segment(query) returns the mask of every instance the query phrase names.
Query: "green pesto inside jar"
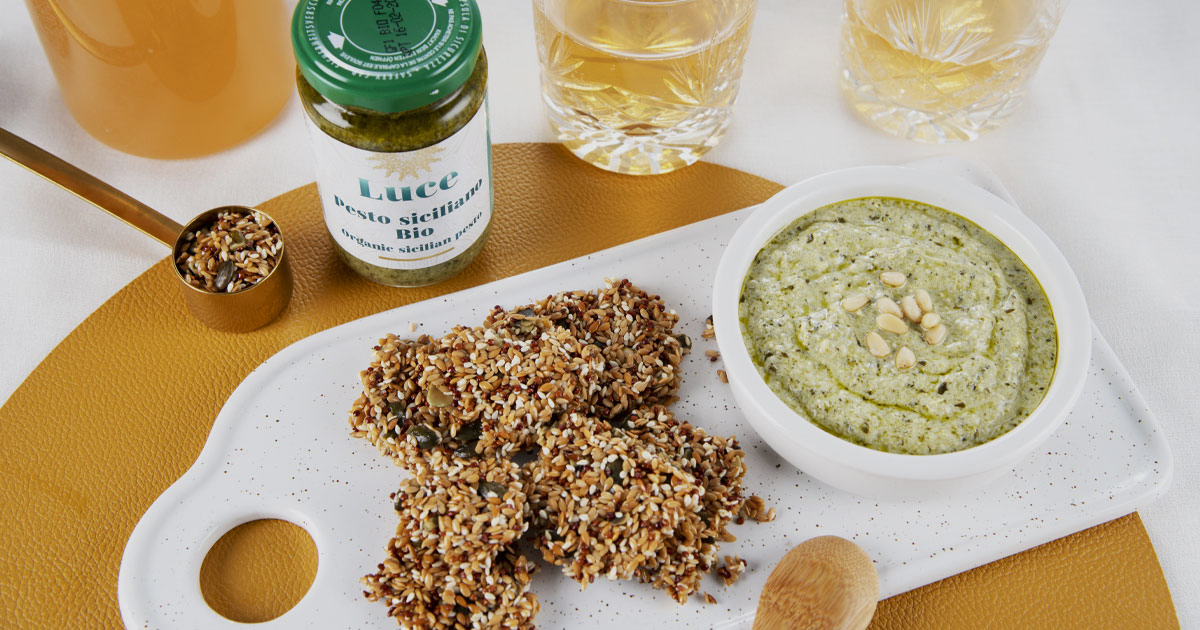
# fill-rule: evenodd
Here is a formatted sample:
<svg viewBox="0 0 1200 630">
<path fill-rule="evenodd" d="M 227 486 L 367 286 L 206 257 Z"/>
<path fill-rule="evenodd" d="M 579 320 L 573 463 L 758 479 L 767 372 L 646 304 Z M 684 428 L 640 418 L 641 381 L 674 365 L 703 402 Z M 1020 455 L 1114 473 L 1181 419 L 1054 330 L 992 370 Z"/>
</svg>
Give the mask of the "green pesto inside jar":
<svg viewBox="0 0 1200 630">
<path fill-rule="evenodd" d="M 481 47 L 471 75 L 459 89 L 442 99 L 425 106 L 409 110 L 389 113 L 351 106 L 345 106 L 329 101 L 310 84 L 301 73 L 297 71 L 297 85 L 303 108 L 314 124 L 325 134 L 347 145 L 360 149 L 379 152 L 402 152 L 419 150 L 435 145 L 449 138 L 469 123 L 486 103 L 488 67 L 485 52 Z M 489 216 L 482 236 L 459 254 L 444 262 L 422 269 L 395 269 L 369 263 L 351 254 L 333 238 L 335 249 L 345 264 L 361 275 L 375 282 L 392 286 L 411 287 L 433 284 L 452 277 L 470 264 L 484 247 L 491 228 L 491 216 Z"/>
<path fill-rule="evenodd" d="M 458 90 L 442 99 L 420 108 L 391 113 L 333 103 L 317 92 L 298 70 L 297 81 L 302 105 L 315 124 L 326 134 L 348 145 L 367 150 L 383 152 L 410 151 L 426 148 L 444 140 L 463 128 L 474 116 L 485 101 L 487 77 L 487 62 L 485 53 L 481 48 L 470 77 Z"/>
</svg>

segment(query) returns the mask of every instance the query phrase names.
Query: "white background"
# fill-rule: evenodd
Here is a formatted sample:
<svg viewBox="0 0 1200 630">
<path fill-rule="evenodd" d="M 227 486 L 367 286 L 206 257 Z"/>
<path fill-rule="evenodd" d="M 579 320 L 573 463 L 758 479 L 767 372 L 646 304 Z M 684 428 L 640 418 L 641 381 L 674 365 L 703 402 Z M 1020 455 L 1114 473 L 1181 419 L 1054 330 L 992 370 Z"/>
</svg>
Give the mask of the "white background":
<svg viewBox="0 0 1200 630">
<path fill-rule="evenodd" d="M 1200 199 L 1194 187 L 1200 176 L 1200 4 L 1190 0 L 1132 3 L 1120 0 L 1079 0 L 1070 6 L 1025 103 L 1002 129 L 968 145 L 930 146 L 892 138 L 859 121 L 844 104 L 836 81 L 840 1 L 761 0 L 732 128 L 707 159 L 787 184 L 832 169 L 874 163 L 898 163 L 946 153 L 979 161 L 997 173 L 1023 209 L 1058 243 L 1080 278 L 1095 322 L 1124 362 L 1165 429 L 1176 457 L 1175 481 L 1167 496 L 1140 512 L 1158 552 L 1184 628 L 1200 628 L 1200 461 L 1194 455 L 1200 448 L 1200 382 Z M 5 400 L 53 347 L 107 298 L 167 254 L 160 244 L 10 163 L 0 160 L 0 400 Z M 161 162 L 129 156 L 103 146 L 80 129 L 65 109 L 30 22 L 19 3 L 9 2 L 0 25 L 0 125 L 67 159 L 183 223 L 205 208 L 226 204 L 255 204 L 313 180 L 313 168 L 299 104 L 294 96 L 268 130 L 240 146 L 209 158 Z M 530 5 L 517 0 L 482 0 L 489 63 L 493 142 L 552 141 L 541 110 Z"/>
</svg>

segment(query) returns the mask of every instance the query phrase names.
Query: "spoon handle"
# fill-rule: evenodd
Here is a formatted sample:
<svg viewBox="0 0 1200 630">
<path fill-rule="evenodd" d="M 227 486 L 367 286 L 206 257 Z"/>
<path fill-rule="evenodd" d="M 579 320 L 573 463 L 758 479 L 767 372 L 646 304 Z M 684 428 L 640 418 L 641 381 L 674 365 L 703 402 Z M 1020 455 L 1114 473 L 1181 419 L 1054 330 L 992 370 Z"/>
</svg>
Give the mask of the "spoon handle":
<svg viewBox="0 0 1200 630">
<path fill-rule="evenodd" d="M 0 154 L 31 171 L 73 193 L 82 199 L 106 211 L 169 247 L 173 247 L 182 229 L 180 224 L 93 176 L 0 127 Z"/>
</svg>

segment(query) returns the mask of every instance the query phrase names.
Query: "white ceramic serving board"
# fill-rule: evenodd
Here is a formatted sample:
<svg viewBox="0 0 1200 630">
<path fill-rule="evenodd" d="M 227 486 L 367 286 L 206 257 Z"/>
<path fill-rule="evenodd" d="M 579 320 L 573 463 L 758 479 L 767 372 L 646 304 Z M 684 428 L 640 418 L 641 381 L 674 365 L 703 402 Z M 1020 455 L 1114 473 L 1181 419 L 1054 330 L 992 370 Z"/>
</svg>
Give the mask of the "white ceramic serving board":
<svg viewBox="0 0 1200 630">
<path fill-rule="evenodd" d="M 371 361 L 371 346 L 387 332 L 406 335 L 412 322 L 420 333 L 439 335 L 455 324 L 477 324 L 494 304 L 514 306 L 563 290 L 601 287 L 605 277 L 627 277 L 675 307 L 681 318 L 678 329 L 691 335 L 696 347 L 683 364 L 684 376 L 676 414 L 712 432 L 738 436 L 747 455 L 746 493 L 760 495 L 779 512 L 776 521 L 731 527 L 739 540 L 722 546 L 722 554 L 738 554 L 749 562 L 748 572 L 731 588 L 709 576 L 704 587 L 718 602 L 708 606 L 697 596 L 686 607 L 640 583 L 598 581 L 585 591 L 544 563 L 532 586 L 543 606 L 536 622 L 540 628 L 749 628 L 763 583 L 782 553 L 815 535 L 836 534 L 856 541 L 876 562 L 885 598 L 1129 513 L 1164 492 L 1171 475 L 1171 455 L 1157 423 L 1107 343 L 1095 331 L 1091 375 L 1079 403 L 1060 430 L 1015 469 L 980 491 L 918 502 L 886 502 L 858 498 L 813 481 L 775 455 L 748 426 L 703 351 L 717 346 L 701 337 L 711 298 L 711 280 L 727 238 L 752 209 L 746 209 L 501 281 L 361 319 L 299 341 L 259 366 L 227 400 L 196 463 L 151 506 L 130 536 L 119 572 L 119 604 L 126 627 L 180 630 L 242 627 L 217 615 L 205 604 L 199 589 L 199 568 L 211 544 L 236 525 L 259 518 L 284 518 L 306 529 L 317 544 L 319 564 L 314 583 L 297 606 L 261 629 L 395 629 L 384 604 L 365 601 L 358 578 L 374 571 L 396 524 L 389 496 L 404 473 L 366 442 L 348 436 L 347 411 L 360 390 L 358 374 Z M 922 165 L 966 177 L 1007 200 L 1002 187 L 977 166 L 939 159 Z"/>
</svg>

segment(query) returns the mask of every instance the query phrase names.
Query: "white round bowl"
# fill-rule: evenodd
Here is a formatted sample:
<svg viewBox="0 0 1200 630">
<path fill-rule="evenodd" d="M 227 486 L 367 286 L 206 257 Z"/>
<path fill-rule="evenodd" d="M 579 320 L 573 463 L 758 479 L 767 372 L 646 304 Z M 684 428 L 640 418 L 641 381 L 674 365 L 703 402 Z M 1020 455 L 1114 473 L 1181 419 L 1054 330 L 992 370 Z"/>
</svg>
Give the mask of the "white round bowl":
<svg viewBox="0 0 1200 630">
<path fill-rule="evenodd" d="M 883 166 L 846 169 L 818 176 L 786 188 L 761 205 L 734 234 L 721 259 L 715 279 L 713 313 L 716 336 L 734 396 L 751 425 L 779 455 L 812 477 L 845 491 L 880 498 L 925 498 L 976 488 L 1011 469 L 1058 428 L 1079 397 L 1087 375 L 1091 350 L 1091 326 L 1083 294 L 1070 266 L 1055 245 L 1035 224 L 1005 201 L 961 179 L 915 168 Z M 753 363 L 742 335 L 738 306 L 745 275 L 762 246 L 778 232 L 807 213 L 832 203 L 864 197 L 892 197 L 930 204 L 963 217 L 995 236 L 1018 256 L 1040 282 L 1051 305 L 1058 335 L 1057 366 L 1045 397 L 1025 420 L 1002 436 L 963 451 L 929 456 L 888 453 L 861 446 L 828 433 L 781 401 L 766 384 Z"/>
</svg>

